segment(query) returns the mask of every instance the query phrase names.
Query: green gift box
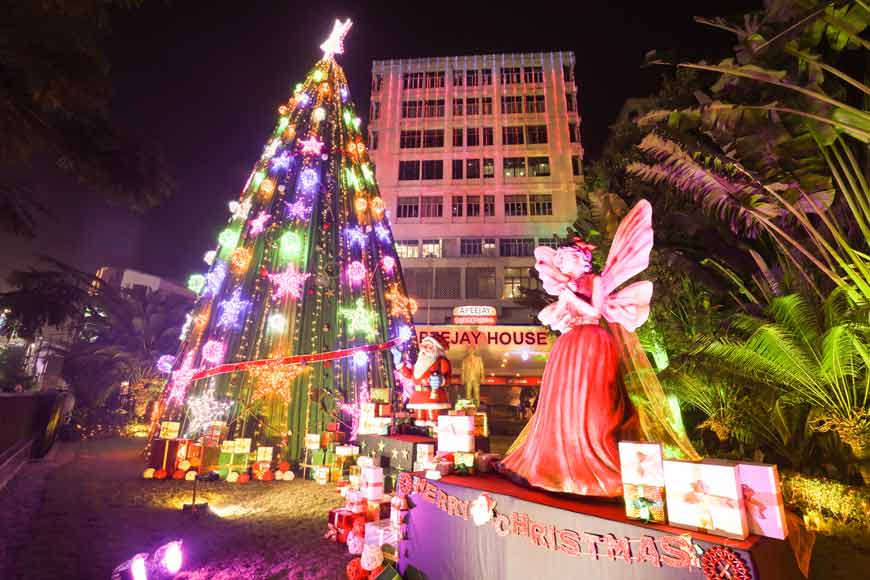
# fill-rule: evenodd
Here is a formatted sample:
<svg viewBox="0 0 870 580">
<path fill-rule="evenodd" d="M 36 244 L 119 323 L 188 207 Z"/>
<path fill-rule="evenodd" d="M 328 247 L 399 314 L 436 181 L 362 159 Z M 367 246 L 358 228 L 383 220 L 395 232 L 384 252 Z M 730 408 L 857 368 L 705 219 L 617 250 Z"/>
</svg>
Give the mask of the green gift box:
<svg viewBox="0 0 870 580">
<path fill-rule="evenodd" d="M 247 469 L 249 462 L 249 454 L 245 453 L 235 453 L 221 452 L 218 459 L 218 465 L 221 467 L 225 467 L 229 469 L 237 471 Z"/>
<path fill-rule="evenodd" d="M 321 449 L 312 451 L 311 464 L 317 466 L 324 465 L 325 457 L 325 450 Z"/>
<path fill-rule="evenodd" d="M 336 464 L 336 455 L 334 451 L 327 451 L 325 454 L 325 462 L 324 464 L 328 466 L 332 466 Z"/>
<path fill-rule="evenodd" d="M 371 580 L 401 580 L 401 576 L 393 566 L 388 564 L 383 567 L 380 573 L 376 576 L 370 576 Z"/>
</svg>

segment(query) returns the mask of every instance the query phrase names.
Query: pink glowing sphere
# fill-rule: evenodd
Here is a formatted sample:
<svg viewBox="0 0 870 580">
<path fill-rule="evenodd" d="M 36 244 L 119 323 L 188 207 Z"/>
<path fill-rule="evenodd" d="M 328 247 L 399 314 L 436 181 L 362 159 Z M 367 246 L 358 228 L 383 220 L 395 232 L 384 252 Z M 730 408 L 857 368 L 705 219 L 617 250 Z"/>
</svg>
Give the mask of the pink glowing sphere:
<svg viewBox="0 0 870 580">
<path fill-rule="evenodd" d="M 218 340 L 210 340 L 204 344 L 202 350 L 202 358 L 213 364 L 221 363 L 225 352 L 225 346 L 223 342 Z"/>
<path fill-rule="evenodd" d="M 366 273 L 364 265 L 359 261 L 353 261 L 348 267 L 348 277 L 351 282 L 355 283 L 359 283 L 363 281 L 365 277 Z"/>
</svg>

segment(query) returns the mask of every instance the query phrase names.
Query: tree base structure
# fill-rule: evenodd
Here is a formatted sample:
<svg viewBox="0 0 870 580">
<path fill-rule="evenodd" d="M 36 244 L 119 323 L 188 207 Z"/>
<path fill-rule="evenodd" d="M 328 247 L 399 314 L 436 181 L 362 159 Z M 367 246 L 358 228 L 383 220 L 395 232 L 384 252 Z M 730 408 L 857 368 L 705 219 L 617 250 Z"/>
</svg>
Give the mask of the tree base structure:
<svg viewBox="0 0 870 580">
<path fill-rule="evenodd" d="M 504 580 L 587 578 L 615 580 L 673 580 L 740 579 L 781 580 L 802 578 L 788 542 L 755 536 L 739 541 L 662 525 L 648 524 L 627 519 L 621 502 L 551 494 L 522 487 L 496 475 L 446 476 L 439 480 L 428 480 L 415 473 L 412 488 L 406 538 L 400 544 L 401 571 L 404 578 L 498 578 Z M 482 494 L 488 495 L 486 504 L 495 506 L 480 513 Z"/>
</svg>

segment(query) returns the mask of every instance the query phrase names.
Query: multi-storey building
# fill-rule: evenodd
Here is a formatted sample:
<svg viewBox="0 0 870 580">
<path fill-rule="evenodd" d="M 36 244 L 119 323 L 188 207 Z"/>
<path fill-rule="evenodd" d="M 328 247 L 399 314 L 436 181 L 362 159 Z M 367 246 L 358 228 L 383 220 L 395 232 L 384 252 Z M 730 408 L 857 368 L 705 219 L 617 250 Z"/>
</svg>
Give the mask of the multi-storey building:
<svg viewBox="0 0 870 580">
<path fill-rule="evenodd" d="M 575 220 L 577 191 L 582 179 L 582 148 L 580 144 L 577 87 L 574 78 L 574 53 L 556 52 L 385 60 L 373 62 L 369 130 L 369 150 L 382 196 L 387 203 L 409 293 L 420 306 L 414 321 L 421 325 L 449 325 L 454 307 L 462 304 L 495 307 L 500 325 L 534 325 L 534 313 L 512 301 L 523 287 L 532 287 L 536 282 L 530 271 L 534 263 L 533 252 L 536 245 L 549 244 Z"/>
</svg>

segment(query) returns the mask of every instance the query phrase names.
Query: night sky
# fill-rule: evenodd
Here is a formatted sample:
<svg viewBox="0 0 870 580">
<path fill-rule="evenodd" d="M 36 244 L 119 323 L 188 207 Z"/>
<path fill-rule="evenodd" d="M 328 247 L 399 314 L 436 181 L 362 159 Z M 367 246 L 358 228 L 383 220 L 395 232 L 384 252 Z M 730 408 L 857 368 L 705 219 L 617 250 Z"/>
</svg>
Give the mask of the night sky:
<svg viewBox="0 0 870 580">
<path fill-rule="evenodd" d="M 277 109 L 322 54 L 318 48 L 337 16 L 355 21 L 339 60 L 345 69 L 362 118 L 367 114 L 372 59 L 559 50 L 574 50 L 582 122 L 581 135 L 587 163 L 599 155 L 611 124 L 627 98 L 649 94 L 657 88 L 663 68 L 642 68 L 644 54 L 652 48 L 671 49 L 691 59 L 711 55 L 711 46 L 721 51 L 733 44 L 733 37 L 695 23 L 691 18 L 701 9 L 705 15 L 725 15 L 756 6 L 761 2 L 574 2 L 570 4 L 531 2 L 510 8 L 506 3 L 394 2 L 292 2 L 287 0 L 232 2 L 149 1 L 140 9 L 116 16 L 107 45 L 116 92 L 112 107 L 119 123 L 159 143 L 178 187 L 175 196 L 149 212 L 138 214 L 102 203 L 101 199 L 42 166 L 34 171 L 37 198 L 50 207 L 52 215 L 41 218 L 39 235 L 31 240 L 0 235 L 4 258 L 0 263 L 0 275 L 33 265 L 37 255 L 51 255 L 87 271 L 103 265 L 132 268 L 178 280 L 206 267 L 200 257 L 210 248 L 227 218 L 226 202 L 238 195 L 274 124 Z"/>
</svg>

